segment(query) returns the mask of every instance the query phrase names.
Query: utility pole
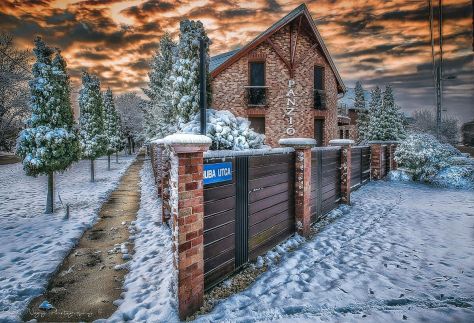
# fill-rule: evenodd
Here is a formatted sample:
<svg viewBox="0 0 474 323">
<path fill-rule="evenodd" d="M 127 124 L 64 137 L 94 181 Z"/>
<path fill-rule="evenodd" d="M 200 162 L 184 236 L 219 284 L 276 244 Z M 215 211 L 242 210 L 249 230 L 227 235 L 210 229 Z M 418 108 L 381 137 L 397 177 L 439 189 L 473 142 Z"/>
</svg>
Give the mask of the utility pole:
<svg viewBox="0 0 474 323">
<path fill-rule="evenodd" d="M 440 56 L 437 71 L 437 92 L 436 90 L 437 98 L 437 102 L 436 125 L 436 133 L 438 140 L 440 137 L 441 120 L 442 106 L 442 89 L 443 71 L 442 67 L 443 63 L 443 45 L 442 40 L 443 36 L 442 27 L 442 0 L 438 0 L 438 16 L 439 44 Z"/>
<path fill-rule="evenodd" d="M 200 48 L 199 46 L 200 52 L 200 132 L 202 135 L 206 135 L 207 110 L 206 83 L 207 74 L 206 71 L 206 60 L 205 53 L 206 53 L 205 49 L 206 43 L 202 37 L 200 40 Z"/>
</svg>

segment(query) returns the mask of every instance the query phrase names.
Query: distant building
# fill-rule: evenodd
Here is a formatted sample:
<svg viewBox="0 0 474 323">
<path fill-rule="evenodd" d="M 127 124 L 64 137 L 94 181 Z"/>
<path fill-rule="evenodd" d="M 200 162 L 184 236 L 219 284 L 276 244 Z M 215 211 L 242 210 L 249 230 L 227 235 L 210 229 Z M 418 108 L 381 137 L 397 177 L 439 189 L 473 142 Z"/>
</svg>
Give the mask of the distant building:
<svg viewBox="0 0 474 323">
<path fill-rule="evenodd" d="M 463 139 L 462 142 L 464 145 L 474 147 L 474 120 L 471 121 L 463 124 L 461 128 L 462 136 Z"/>
<path fill-rule="evenodd" d="M 347 88 L 346 92 L 344 96 L 338 100 L 338 131 L 340 139 L 351 139 L 356 141 L 358 140 L 357 121 L 359 111 L 354 108 L 355 96 L 355 92 L 354 88 Z M 364 96 L 366 104 L 366 109 L 368 109 L 368 105 L 370 100 L 370 92 L 365 90 L 364 92 Z"/>
<path fill-rule="evenodd" d="M 311 137 L 317 140 L 318 145 L 327 145 L 329 140 L 340 137 L 338 125 L 337 100 L 347 90 L 306 6 L 302 4 L 243 47 L 211 58 L 210 67 L 212 82 L 212 104 L 215 109 L 230 110 L 234 115 L 248 118 L 254 130 L 266 134 L 266 145 L 278 146 L 278 139 L 292 137 Z"/>
</svg>

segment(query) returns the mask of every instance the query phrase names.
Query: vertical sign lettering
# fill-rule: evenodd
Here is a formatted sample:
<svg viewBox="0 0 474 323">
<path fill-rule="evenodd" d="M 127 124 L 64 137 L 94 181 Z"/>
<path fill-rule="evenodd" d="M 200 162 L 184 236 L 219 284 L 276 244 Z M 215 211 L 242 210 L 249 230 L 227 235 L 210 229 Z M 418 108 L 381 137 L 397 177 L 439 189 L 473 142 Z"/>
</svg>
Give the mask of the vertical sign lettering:
<svg viewBox="0 0 474 323">
<path fill-rule="evenodd" d="M 285 114 L 285 117 L 287 121 L 286 134 L 290 136 L 293 136 L 296 132 L 295 128 L 294 127 L 294 119 L 293 119 L 296 113 L 296 96 L 294 91 L 295 81 L 291 79 L 288 82 L 288 91 L 286 95 L 287 99 Z"/>
</svg>

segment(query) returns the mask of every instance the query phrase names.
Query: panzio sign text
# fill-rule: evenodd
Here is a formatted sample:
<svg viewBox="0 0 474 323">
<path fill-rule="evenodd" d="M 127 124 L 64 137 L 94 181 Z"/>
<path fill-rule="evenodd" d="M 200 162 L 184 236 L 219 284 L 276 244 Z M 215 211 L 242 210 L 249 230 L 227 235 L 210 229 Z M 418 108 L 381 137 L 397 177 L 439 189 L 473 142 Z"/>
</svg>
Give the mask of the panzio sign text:
<svg viewBox="0 0 474 323">
<path fill-rule="evenodd" d="M 291 136 L 295 135 L 296 131 L 294 127 L 294 117 L 296 114 L 296 95 L 294 91 L 295 83 L 294 79 L 293 81 L 291 78 L 288 82 L 288 90 L 286 95 L 287 99 L 287 101 L 285 113 L 285 117 L 287 121 L 286 134 L 290 136 Z"/>
</svg>

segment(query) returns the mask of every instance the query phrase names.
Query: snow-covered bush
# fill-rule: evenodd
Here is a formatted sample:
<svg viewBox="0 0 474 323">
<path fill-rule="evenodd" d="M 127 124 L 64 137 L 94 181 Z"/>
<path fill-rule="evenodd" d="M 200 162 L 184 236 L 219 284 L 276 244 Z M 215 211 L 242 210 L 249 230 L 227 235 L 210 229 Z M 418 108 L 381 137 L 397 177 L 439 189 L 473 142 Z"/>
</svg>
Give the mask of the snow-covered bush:
<svg viewBox="0 0 474 323">
<path fill-rule="evenodd" d="M 207 130 L 206 135 L 211 138 L 212 141 L 211 150 L 240 150 L 261 148 L 264 142 L 265 136 L 257 133 L 250 127 L 250 123 L 246 118 L 236 117 L 230 112 L 225 110 L 224 111 L 220 111 L 212 109 L 207 109 Z M 183 126 L 183 133 L 200 133 L 200 115 L 196 114 L 191 120 L 191 121 Z"/>
<path fill-rule="evenodd" d="M 393 170 L 389 172 L 388 177 L 390 181 L 405 182 L 411 181 L 412 179 L 412 178 L 411 174 L 402 169 L 396 169 L 398 170 Z"/>
<path fill-rule="evenodd" d="M 405 167 L 412 171 L 415 179 L 427 180 L 431 176 L 435 175 L 443 168 L 450 166 L 450 158 L 457 155 L 461 155 L 459 151 L 450 145 L 441 143 L 431 135 L 427 134 L 412 134 L 398 146 L 395 155 L 395 160 L 401 167 Z"/>
<path fill-rule="evenodd" d="M 406 180 L 412 174 L 414 179 L 430 183 L 437 186 L 449 188 L 474 189 L 474 159 L 464 156 L 454 147 L 448 144 L 441 143 L 431 135 L 427 134 L 412 134 L 404 141 L 399 145 L 395 153 L 395 159 L 400 166 L 406 168 L 408 172 L 391 172 L 389 176 L 391 180 Z"/>
<path fill-rule="evenodd" d="M 444 187 L 464 189 L 474 189 L 474 166 L 471 165 L 467 166 L 450 166 L 443 169 L 429 180 L 433 184 L 437 186 Z"/>
</svg>

